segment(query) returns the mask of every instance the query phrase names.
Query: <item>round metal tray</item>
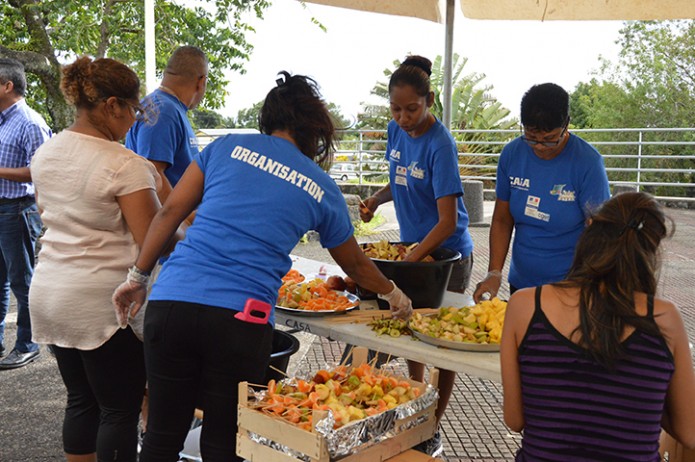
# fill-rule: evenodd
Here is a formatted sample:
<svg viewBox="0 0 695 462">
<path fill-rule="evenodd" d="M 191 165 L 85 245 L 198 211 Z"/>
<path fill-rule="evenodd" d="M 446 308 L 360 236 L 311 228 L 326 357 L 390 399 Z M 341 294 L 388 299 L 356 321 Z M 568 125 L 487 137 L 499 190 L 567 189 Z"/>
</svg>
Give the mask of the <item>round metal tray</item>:
<svg viewBox="0 0 695 462">
<path fill-rule="evenodd" d="M 353 307 L 338 311 L 334 310 L 316 311 L 284 307 L 277 304 L 275 308 L 286 313 L 298 316 L 313 317 L 331 315 L 341 315 L 358 308 L 359 307 L 360 299 L 355 295 L 346 291 L 339 292 L 339 294 L 347 297 L 350 302 L 355 303 Z"/>
<path fill-rule="evenodd" d="M 433 337 L 411 328 L 414 336 L 420 340 L 426 343 L 440 347 L 458 350 L 480 352 L 499 352 L 500 348 L 500 344 L 481 344 L 452 341 Z"/>
</svg>

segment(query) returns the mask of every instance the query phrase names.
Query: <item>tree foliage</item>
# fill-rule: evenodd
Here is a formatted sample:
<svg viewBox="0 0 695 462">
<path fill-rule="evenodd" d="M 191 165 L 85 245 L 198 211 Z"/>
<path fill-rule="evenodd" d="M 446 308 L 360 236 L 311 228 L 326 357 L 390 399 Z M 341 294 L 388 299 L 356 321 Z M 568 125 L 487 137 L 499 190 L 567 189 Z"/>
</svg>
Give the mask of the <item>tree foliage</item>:
<svg viewBox="0 0 695 462">
<path fill-rule="evenodd" d="M 144 2 L 140 0 L 96 0 L 92 2 L 77 2 L 70 0 L 9 0 L 0 5 L 0 57 L 14 58 L 24 63 L 30 83 L 28 99 L 33 106 L 42 112 L 55 130 L 60 130 L 71 123 L 72 114 L 59 89 L 61 65 L 83 55 L 118 59 L 133 68 L 144 82 L 145 57 L 144 46 Z M 222 72 L 232 69 L 241 72 L 252 48 L 245 35 L 253 29 L 242 22 L 242 15 L 251 11 L 259 17 L 270 4 L 269 0 L 199 0 L 190 6 L 183 6 L 171 1 L 157 0 L 155 4 L 156 68 L 162 70 L 170 54 L 177 47 L 184 44 L 197 46 L 206 52 L 210 61 L 208 92 L 205 101 L 206 106 L 213 109 L 221 106 L 224 100 L 226 81 Z"/>
<path fill-rule="evenodd" d="M 573 124 L 581 128 L 621 128 L 632 127 L 647 128 L 692 127 L 695 121 L 695 21 L 652 21 L 626 22 L 620 32 L 618 43 L 621 47 L 617 64 L 605 60 L 597 76 L 588 83 L 582 82 L 576 87 L 572 96 Z"/>
<path fill-rule="evenodd" d="M 579 83 L 571 95 L 571 113 L 573 126 L 580 128 L 686 128 L 695 126 L 695 21 L 660 21 L 626 22 L 620 32 L 618 43 L 621 49 L 617 63 L 604 60 L 597 76 L 588 82 Z M 632 142 L 632 145 L 599 145 L 607 167 L 621 169 L 609 173 L 610 180 L 637 182 L 637 165 L 642 169 L 641 182 L 666 182 L 695 183 L 695 177 L 692 167 L 693 146 L 686 143 L 694 141 L 692 132 L 666 131 L 654 132 L 648 131 L 609 133 L 602 132 L 588 133 L 584 136 L 591 142 L 614 141 Z M 692 195 L 692 188 L 679 190 L 653 185 L 643 189 L 658 195 Z M 650 158 L 650 155 L 673 156 L 672 160 Z M 648 171 L 649 169 L 672 169 L 668 173 Z"/>
</svg>

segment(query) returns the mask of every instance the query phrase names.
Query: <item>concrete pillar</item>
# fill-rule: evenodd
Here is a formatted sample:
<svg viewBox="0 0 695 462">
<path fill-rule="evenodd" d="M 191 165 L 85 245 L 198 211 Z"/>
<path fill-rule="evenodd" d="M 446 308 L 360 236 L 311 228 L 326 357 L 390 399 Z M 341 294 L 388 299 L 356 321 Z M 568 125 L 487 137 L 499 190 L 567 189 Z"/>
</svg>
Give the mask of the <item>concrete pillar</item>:
<svg viewBox="0 0 695 462">
<path fill-rule="evenodd" d="M 484 217 L 484 213 L 483 182 L 478 180 L 464 180 L 462 183 L 464 192 L 463 201 L 469 217 L 469 226 L 485 226 Z"/>
<path fill-rule="evenodd" d="M 621 193 L 626 192 L 637 192 L 638 190 L 637 185 L 626 183 L 622 183 L 624 184 L 615 184 L 613 185 L 613 189 L 612 196 L 615 196 Z"/>
</svg>

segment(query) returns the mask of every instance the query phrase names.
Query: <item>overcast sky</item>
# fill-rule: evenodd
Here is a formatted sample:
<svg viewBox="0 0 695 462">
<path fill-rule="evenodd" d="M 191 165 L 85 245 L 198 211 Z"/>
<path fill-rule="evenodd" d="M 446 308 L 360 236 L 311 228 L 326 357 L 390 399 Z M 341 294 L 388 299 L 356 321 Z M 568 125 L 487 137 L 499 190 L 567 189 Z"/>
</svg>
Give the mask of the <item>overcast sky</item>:
<svg viewBox="0 0 695 462">
<path fill-rule="evenodd" d="M 356 11 L 307 3 L 305 8 L 295 0 L 275 0 L 262 21 L 248 18 L 257 31 L 246 36 L 255 48 L 246 66 L 247 74 L 228 73 L 230 83 L 225 108 L 220 111 L 228 116 L 235 116 L 238 110 L 260 101 L 274 84 L 277 72 L 281 70 L 308 75 L 316 79 L 326 100 L 340 106 L 346 115 L 354 115 L 360 110 L 360 103 L 369 100 L 369 92 L 378 80 L 385 81 L 382 70 L 392 67 L 392 62 L 409 54 L 421 54 L 433 60 L 435 56 L 444 54 L 445 25 L 424 20 Z M 615 61 L 620 48 L 615 44 L 622 23 L 618 21 L 487 21 L 465 19 L 458 6 L 455 13 L 454 52 L 469 58 L 465 71 L 486 74 L 484 82 L 493 86 L 492 94 L 517 116 L 521 95 L 535 83 L 555 82 L 571 92 L 578 82 L 590 80 L 590 73 L 599 67 L 599 55 Z M 312 16 L 327 27 L 326 33 L 310 22 Z"/>
</svg>

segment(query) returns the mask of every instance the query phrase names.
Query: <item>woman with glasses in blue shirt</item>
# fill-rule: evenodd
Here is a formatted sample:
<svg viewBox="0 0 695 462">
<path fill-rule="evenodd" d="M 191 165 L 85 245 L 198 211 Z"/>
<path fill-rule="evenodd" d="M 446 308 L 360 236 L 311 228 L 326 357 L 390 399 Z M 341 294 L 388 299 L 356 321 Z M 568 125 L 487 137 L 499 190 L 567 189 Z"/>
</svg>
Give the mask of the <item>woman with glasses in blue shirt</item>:
<svg viewBox="0 0 695 462">
<path fill-rule="evenodd" d="M 486 294 L 496 296 L 501 284 L 503 268 L 514 232 L 514 238 L 509 275 L 510 293 L 522 288 L 557 282 L 564 279 L 572 262 L 575 246 L 591 210 L 610 198 L 609 185 L 602 157 L 595 148 L 569 131 L 569 94 L 553 82 L 532 86 L 524 95 L 521 102 L 521 119 L 523 135 L 509 143 L 502 151 L 497 170 L 496 201 L 490 230 L 488 275 L 477 285 L 473 296 L 477 302 Z"/>
</svg>

